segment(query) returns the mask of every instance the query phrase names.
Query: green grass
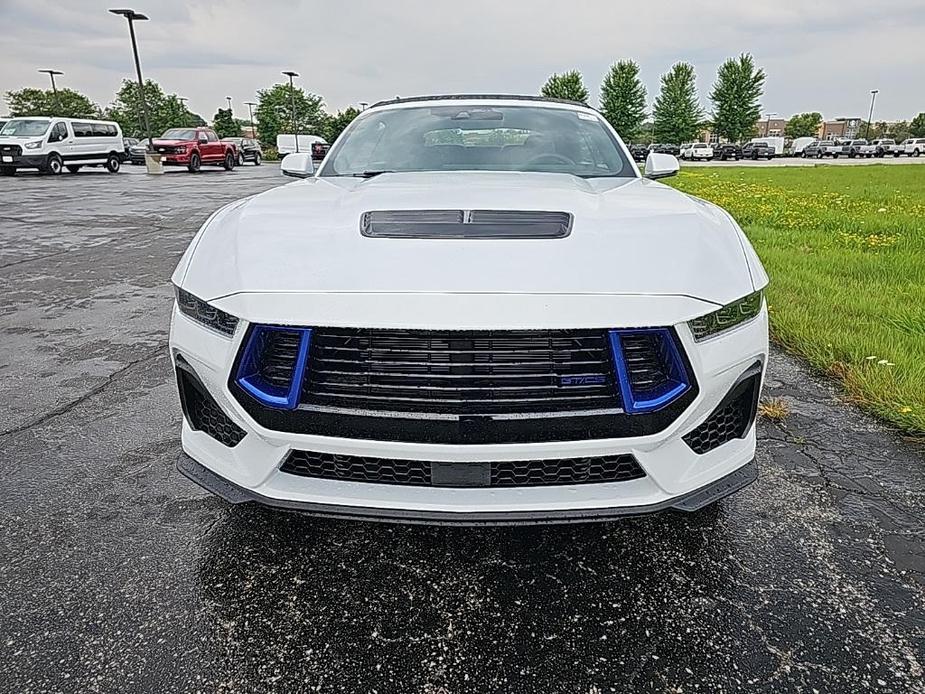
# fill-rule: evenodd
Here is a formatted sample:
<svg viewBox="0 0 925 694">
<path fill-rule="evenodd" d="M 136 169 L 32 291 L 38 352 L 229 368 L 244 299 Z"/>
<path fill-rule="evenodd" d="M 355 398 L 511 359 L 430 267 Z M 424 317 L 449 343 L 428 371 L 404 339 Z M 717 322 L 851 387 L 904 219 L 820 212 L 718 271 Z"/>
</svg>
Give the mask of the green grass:
<svg viewBox="0 0 925 694">
<path fill-rule="evenodd" d="M 925 434 L 925 165 L 872 166 L 801 168 L 703 168 L 683 172 L 672 182 L 677 188 L 719 204 L 732 213 L 752 241 L 771 278 L 768 301 L 774 339 L 815 366 L 840 379 L 852 399 L 903 430 L 915 435 Z"/>
</svg>

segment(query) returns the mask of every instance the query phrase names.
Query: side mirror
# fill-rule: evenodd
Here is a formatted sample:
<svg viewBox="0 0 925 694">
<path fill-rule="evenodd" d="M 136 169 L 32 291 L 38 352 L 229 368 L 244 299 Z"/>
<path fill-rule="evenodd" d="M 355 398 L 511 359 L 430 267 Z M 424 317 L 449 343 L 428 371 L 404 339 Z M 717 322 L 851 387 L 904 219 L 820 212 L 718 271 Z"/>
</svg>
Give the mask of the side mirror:
<svg viewBox="0 0 925 694">
<path fill-rule="evenodd" d="M 644 176 L 649 179 L 658 179 L 673 176 L 678 174 L 680 167 L 678 160 L 675 156 L 668 154 L 654 152 L 650 152 L 646 160 Z"/>
<path fill-rule="evenodd" d="M 286 155 L 281 162 L 281 174 L 298 178 L 307 178 L 312 176 L 314 172 L 314 167 L 311 154 L 299 152 Z"/>
</svg>

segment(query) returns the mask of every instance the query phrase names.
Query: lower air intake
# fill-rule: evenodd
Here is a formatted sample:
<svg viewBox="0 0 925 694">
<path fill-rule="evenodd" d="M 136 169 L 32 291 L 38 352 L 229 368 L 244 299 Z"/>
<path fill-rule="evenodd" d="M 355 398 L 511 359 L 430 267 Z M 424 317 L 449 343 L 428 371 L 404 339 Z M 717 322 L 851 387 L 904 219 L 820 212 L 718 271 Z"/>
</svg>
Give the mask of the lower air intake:
<svg viewBox="0 0 925 694">
<path fill-rule="evenodd" d="M 192 429 L 205 433 L 227 447 L 235 447 L 247 434 L 231 420 L 207 392 L 187 362 L 178 356 L 176 370 L 180 400 L 183 412 Z"/>
<path fill-rule="evenodd" d="M 704 454 L 730 441 L 745 437 L 754 421 L 761 379 L 760 365 L 757 365 L 757 373 L 750 373 L 740 379 L 706 421 L 683 437 L 686 444 L 697 454 Z"/>
<path fill-rule="evenodd" d="M 482 463 L 447 463 L 353 456 L 293 450 L 280 468 L 282 472 L 305 477 L 344 481 L 413 486 L 498 487 L 524 487 L 619 482 L 645 477 L 645 473 L 632 455 L 624 454 L 618 455 L 551 460 L 486 462 Z"/>
</svg>

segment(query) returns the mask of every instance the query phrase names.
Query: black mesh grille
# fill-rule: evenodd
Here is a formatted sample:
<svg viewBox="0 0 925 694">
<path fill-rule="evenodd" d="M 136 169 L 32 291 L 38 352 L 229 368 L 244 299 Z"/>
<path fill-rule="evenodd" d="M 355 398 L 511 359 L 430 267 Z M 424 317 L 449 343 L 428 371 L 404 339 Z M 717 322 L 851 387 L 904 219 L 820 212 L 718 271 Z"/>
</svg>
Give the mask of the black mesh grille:
<svg viewBox="0 0 925 694">
<path fill-rule="evenodd" d="M 20 156 L 22 153 L 22 148 L 18 145 L 4 144 L 0 146 L 0 151 L 3 155 L 7 155 Z"/>
<path fill-rule="evenodd" d="M 320 328 L 313 330 L 310 356 L 301 401 L 307 406 L 326 406 L 353 410 L 478 415 L 613 410 L 619 406 L 608 339 L 605 331 L 425 331 Z"/>
<path fill-rule="evenodd" d="M 632 455 L 614 455 L 594 458 L 579 458 L 541 461 L 511 461 L 470 464 L 488 466 L 491 471 L 484 477 L 491 487 L 516 487 L 583 484 L 625 481 L 644 477 L 645 473 Z M 336 480 L 419 486 L 432 485 L 431 462 L 398 460 L 373 457 L 362 457 L 302 451 L 292 451 L 280 468 L 284 472 L 301 476 Z"/>
<path fill-rule="evenodd" d="M 641 393 L 656 390 L 665 386 L 670 377 L 667 367 L 667 352 L 668 346 L 665 342 L 665 336 L 661 333 L 629 333 L 621 336 L 627 373 L 634 392 Z"/>
<path fill-rule="evenodd" d="M 182 408 L 189 424 L 193 429 L 201 431 L 228 447 L 234 447 L 244 438 L 245 432 L 230 420 L 193 374 L 186 362 L 178 358 L 177 376 Z"/>
<path fill-rule="evenodd" d="M 761 375 L 751 377 L 735 386 L 728 397 L 710 416 L 706 421 L 683 437 L 686 444 L 697 454 L 703 454 L 723 444 L 746 435 L 754 417 Z"/>
<path fill-rule="evenodd" d="M 260 378 L 269 384 L 284 389 L 289 389 L 292 379 L 293 371 L 299 350 L 301 335 L 298 331 L 274 330 L 266 330 L 260 332 L 255 338 L 258 342 L 255 348 L 255 360 Z"/>
</svg>

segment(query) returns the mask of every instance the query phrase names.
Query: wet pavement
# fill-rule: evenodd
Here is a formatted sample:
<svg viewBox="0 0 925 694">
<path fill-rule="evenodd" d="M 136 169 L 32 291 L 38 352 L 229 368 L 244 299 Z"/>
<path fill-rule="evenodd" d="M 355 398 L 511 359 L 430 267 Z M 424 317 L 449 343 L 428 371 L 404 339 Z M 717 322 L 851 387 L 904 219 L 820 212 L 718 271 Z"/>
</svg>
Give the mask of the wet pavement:
<svg viewBox="0 0 925 694">
<path fill-rule="evenodd" d="M 198 225 L 221 203 L 281 184 L 276 166 L 244 169 L 161 176 L 96 173 L 0 180 L 0 692 L 358 692 L 444 694 L 467 692 L 925 692 L 925 449 L 893 435 L 840 401 L 836 390 L 786 355 L 774 353 L 766 395 L 784 398 L 792 412 L 782 423 L 760 422 L 760 481 L 705 515 L 667 514 L 606 524 L 496 529 L 435 528 L 321 520 L 224 504 L 176 473 L 180 413 L 166 353 L 171 271 Z"/>
</svg>

